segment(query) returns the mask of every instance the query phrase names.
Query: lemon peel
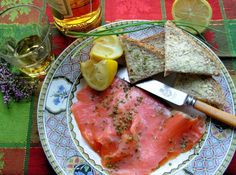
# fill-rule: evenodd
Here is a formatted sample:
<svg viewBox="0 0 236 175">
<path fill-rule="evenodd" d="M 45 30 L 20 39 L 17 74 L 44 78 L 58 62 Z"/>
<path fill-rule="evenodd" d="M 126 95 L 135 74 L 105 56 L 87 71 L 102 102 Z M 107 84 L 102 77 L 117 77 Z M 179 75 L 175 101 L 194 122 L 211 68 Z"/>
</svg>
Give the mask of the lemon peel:
<svg viewBox="0 0 236 175">
<path fill-rule="evenodd" d="M 90 87 L 96 90 L 101 91 L 102 91 L 109 87 L 113 81 L 114 78 L 117 72 L 118 67 L 118 63 L 116 61 L 112 60 L 102 60 L 98 62 L 94 60 L 90 59 L 88 60 L 80 63 L 81 68 L 81 72 L 85 80 Z"/>
<path fill-rule="evenodd" d="M 172 7 L 172 15 L 175 21 L 180 23 L 182 22 L 183 24 L 186 23 L 186 26 L 183 26 L 184 29 L 194 34 L 201 33 L 204 31 L 205 31 L 209 24 L 212 16 L 212 9 L 209 3 L 205 0 L 175 0 Z M 191 28 L 197 29 L 196 30 L 196 31 L 192 29 Z M 185 27 L 188 26 L 190 27 Z"/>
</svg>

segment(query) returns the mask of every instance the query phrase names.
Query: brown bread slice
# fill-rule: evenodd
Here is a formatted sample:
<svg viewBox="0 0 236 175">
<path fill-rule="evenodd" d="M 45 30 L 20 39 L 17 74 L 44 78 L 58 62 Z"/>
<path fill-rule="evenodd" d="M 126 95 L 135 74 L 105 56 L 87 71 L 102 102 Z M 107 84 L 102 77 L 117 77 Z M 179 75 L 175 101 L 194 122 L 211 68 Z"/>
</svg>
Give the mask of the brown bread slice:
<svg viewBox="0 0 236 175">
<path fill-rule="evenodd" d="M 215 58 L 214 54 L 212 53 L 206 48 L 201 45 L 196 41 L 188 34 L 177 27 L 171 21 L 167 21 L 165 25 L 165 75 L 167 75 L 171 72 L 190 73 L 196 74 L 213 75 L 219 75 L 220 71 L 220 67 L 219 64 Z"/>
<path fill-rule="evenodd" d="M 161 52 L 161 51 L 151 45 L 145 44 L 137 40 L 132 39 L 126 36 L 122 36 L 121 39 L 124 47 L 126 64 L 128 71 L 129 78 L 131 83 L 134 83 L 164 71 L 164 56 Z"/>
<path fill-rule="evenodd" d="M 161 52 L 163 55 L 165 52 L 164 48 L 165 38 L 165 33 L 164 31 L 159 33 L 158 33 L 151 36 L 143 39 L 141 40 L 140 41 L 144 43 L 149 44 L 155 47 L 156 48 L 158 48 Z"/>
<path fill-rule="evenodd" d="M 199 75 L 193 74 L 178 74 L 175 83 L 174 88 L 178 89 L 200 100 L 212 105 L 221 109 L 226 105 L 226 102 L 224 94 L 221 87 L 217 81 L 215 80 L 210 76 Z"/>
</svg>

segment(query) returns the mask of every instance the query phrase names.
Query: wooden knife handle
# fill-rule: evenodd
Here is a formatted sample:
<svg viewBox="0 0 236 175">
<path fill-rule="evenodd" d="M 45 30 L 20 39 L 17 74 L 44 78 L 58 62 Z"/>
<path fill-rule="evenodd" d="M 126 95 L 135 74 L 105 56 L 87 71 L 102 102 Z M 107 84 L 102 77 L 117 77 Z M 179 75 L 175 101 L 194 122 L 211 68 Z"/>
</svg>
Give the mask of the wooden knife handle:
<svg viewBox="0 0 236 175">
<path fill-rule="evenodd" d="M 217 120 L 218 120 L 233 127 L 236 127 L 236 116 L 233 115 L 229 113 L 223 111 L 207 104 L 201 101 L 197 100 L 196 100 L 195 104 L 192 106 L 196 109 Z"/>
</svg>

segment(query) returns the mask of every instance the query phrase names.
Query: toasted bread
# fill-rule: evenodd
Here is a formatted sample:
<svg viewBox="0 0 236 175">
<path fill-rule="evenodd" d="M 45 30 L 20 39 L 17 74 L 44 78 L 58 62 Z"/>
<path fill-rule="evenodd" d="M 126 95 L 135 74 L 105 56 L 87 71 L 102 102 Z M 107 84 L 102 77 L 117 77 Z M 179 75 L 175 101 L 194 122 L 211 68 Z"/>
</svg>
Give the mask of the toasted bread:
<svg viewBox="0 0 236 175">
<path fill-rule="evenodd" d="M 174 86 L 175 88 L 187 93 L 192 96 L 202 101 L 210 104 L 221 109 L 226 105 L 226 102 L 224 94 L 220 85 L 210 76 L 199 75 L 193 74 L 178 74 Z"/>
<path fill-rule="evenodd" d="M 162 53 L 163 55 L 165 52 L 164 48 L 165 38 L 165 33 L 164 31 L 159 33 L 158 33 L 146 38 L 145 38 L 141 40 L 140 41 L 144 43 L 149 44 L 155 47 L 156 48 L 158 48 Z"/>
<path fill-rule="evenodd" d="M 150 45 L 146 44 L 143 43 L 137 40 L 132 39 L 126 36 L 122 36 L 121 39 L 124 47 L 126 64 L 128 70 L 129 78 L 131 83 L 134 83 L 138 81 L 149 77 L 164 71 L 164 56 L 162 52 L 156 48 Z"/>
<path fill-rule="evenodd" d="M 165 25 L 165 75 L 167 75 L 171 72 L 190 73 L 194 74 L 213 75 L 220 75 L 220 67 L 213 53 L 212 53 L 205 47 L 200 44 L 196 41 L 188 34 L 179 28 L 175 26 L 175 24 L 168 20 Z"/>
</svg>

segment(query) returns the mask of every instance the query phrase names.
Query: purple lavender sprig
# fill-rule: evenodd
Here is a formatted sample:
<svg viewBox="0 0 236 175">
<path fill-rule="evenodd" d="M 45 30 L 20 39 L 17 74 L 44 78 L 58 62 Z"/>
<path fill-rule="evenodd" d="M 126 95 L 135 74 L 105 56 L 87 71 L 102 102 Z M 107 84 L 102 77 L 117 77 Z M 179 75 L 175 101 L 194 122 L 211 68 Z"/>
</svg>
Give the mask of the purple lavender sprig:
<svg viewBox="0 0 236 175">
<path fill-rule="evenodd" d="M 0 60 L 0 91 L 2 92 L 3 96 L 3 100 L 5 104 L 7 104 L 12 100 L 19 101 L 25 99 L 29 99 L 31 96 L 33 92 L 35 85 L 35 83 L 31 81 L 31 82 L 26 80 L 25 77 L 20 76 L 15 74 L 10 71 L 8 64 Z"/>
</svg>

